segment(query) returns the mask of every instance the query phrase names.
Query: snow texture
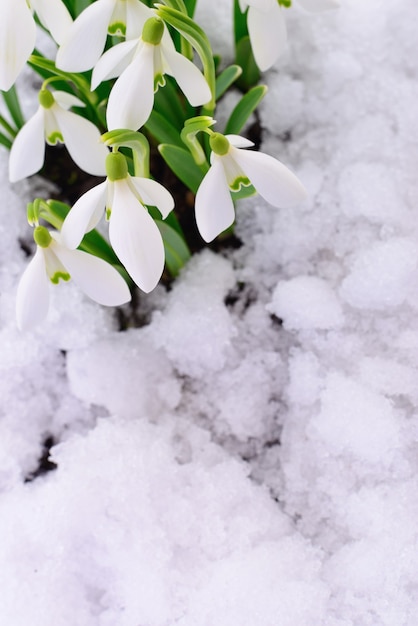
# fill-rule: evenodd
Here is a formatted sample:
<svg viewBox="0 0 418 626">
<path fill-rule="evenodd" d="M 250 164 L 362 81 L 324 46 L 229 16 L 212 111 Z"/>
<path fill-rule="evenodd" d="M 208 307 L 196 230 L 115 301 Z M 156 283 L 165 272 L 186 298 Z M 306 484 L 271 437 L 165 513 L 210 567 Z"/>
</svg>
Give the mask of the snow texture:
<svg viewBox="0 0 418 626">
<path fill-rule="evenodd" d="M 7 153 L 0 153 L 1 218 L 0 279 L 0 624 L 6 626 L 357 626 L 416 626 L 418 609 L 418 415 L 418 196 L 416 182 L 418 151 L 417 12 L 414 0 L 342 0 L 340 9 L 313 16 L 295 7 L 286 12 L 289 37 L 288 53 L 263 77 L 270 90 L 260 109 L 263 151 L 277 157 L 301 176 L 310 198 L 296 209 L 274 209 L 258 197 L 239 203 L 236 232 L 243 245 L 220 255 L 208 249 L 195 256 L 169 292 L 161 287 L 141 301 L 135 315 L 143 323 L 120 333 L 116 314 L 85 299 L 71 283 L 55 289 L 48 321 L 33 334 L 18 333 L 13 312 L 17 282 L 28 261 L 30 230 L 25 224 L 25 203 L 49 192 L 37 177 L 16 186 L 7 183 Z M 209 29 L 215 49 L 230 59 L 231 2 L 200 2 L 196 18 Z M 233 96 L 223 103 L 218 120 L 226 119 Z M 48 472 L 39 474 L 41 457 Z"/>
</svg>

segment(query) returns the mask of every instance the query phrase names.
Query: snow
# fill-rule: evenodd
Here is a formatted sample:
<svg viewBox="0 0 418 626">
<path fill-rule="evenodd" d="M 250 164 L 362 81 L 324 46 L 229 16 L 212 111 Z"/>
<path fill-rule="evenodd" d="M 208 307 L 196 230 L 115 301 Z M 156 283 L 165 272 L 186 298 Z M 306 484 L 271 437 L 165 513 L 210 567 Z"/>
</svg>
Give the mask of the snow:
<svg viewBox="0 0 418 626">
<path fill-rule="evenodd" d="M 296 7 L 288 12 L 289 51 L 264 78 L 270 90 L 261 107 L 262 150 L 277 157 L 299 175 L 309 192 L 309 200 L 295 209 L 277 210 L 256 196 L 238 205 L 236 234 L 244 245 L 218 254 L 207 249 L 195 256 L 169 291 L 162 287 L 140 300 L 133 319 L 142 321 L 120 333 L 116 314 L 89 301 L 71 284 L 54 288 L 49 320 L 34 333 L 18 333 L 14 315 L 15 286 L 29 259 L 19 242 L 30 242 L 30 230 L 25 223 L 25 202 L 49 192 L 40 178 L 12 186 L 7 183 L 7 154 L 1 151 L 0 290 L 0 623 L 10 626 L 213 626 L 416 626 L 418 605 L 417 562 L 418 246 L 416 169 L 418 160 L 417 119 L 417 14 L 413 0 L 389 4 L 379 0 L 342 2 L 340 10 L 312 16 Z M 229 57 L 230 3 L 200 1 L 197 18 L 208 27 L 217 50 Z M 52 470 L 38 476 L 39 460 L 51 445 Z M 225 120 L 231 97 L 218 117 Z"/>
</svg>

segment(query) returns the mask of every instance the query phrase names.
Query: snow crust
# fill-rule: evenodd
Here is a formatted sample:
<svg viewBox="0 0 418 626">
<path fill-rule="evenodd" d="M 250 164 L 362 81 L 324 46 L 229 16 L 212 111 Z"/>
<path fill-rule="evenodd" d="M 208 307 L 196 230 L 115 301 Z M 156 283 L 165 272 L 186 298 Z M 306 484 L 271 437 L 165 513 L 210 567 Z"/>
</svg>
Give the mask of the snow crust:
<svg viewBox="0 0 418 626">
<path fill-rule="evenodd" d="M 15 286 L 29 258 L 20 243 L 31 241 L 25 222 L 25 202 L 48 192 L 40 178 L 11 187 L 7 181 L 7 153 L 0 152 L 1 221 L 0 276 L 0 623 L 10 626 L 313 626 L 417 626 L 418 464 L 417 460 L 418 350 L 418 216 L 416 176 L 418 157 L 417 13 L 414 1 L 342 0 L 340 10 L 312 16 L 295 8 L 287 12 L 289 47 L 285 57 L 264 77 L 270 92 L 261 107 L 262 150 L 279 158 L 299 175 L 310 193 L 305 204 L 291 210 L 274 209 L 258 197 L 239 203 L 236 232 L 244 245 L 219 255 L 208 249 L 195 256 L 169 292 L 161 287 L 140 302 L 136 315 L 147 322 L 119 333 L 116 314 L 87 301 L 72 284 L 55 289 L 48 322 L 33 334 L 19 334 L 14 319 Z M 215 48 L 229 59 L 230 2 L 199 1 L 197 19 L 209 29 Z M 51 445 L 50 460 L 56 469 L 38 476 L 39 459 Z M 225 119 L 231 101 L 226 99 L 218 119 Z"/>
</svg>

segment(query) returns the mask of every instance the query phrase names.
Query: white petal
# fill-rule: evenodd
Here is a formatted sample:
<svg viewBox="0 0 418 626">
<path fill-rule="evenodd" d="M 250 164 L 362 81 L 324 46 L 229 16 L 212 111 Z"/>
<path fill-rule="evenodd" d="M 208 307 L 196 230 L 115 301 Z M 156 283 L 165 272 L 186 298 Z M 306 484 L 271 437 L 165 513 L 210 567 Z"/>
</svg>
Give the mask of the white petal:
<svg viewBox="0 0 418 626">
<path fill-rule="evenodd" d="M 155 12 L 137 0 L 126 0 L 126 38 L 127 40 L 139 38 L 141 36 L 144 24 L 151 17 L 155 16 Z"/>
<path fill-rule="evenodd" d="M 67 92 L 57 90 L 53 92 L 54 100 L 63 108 L 68 109 L 74 106 L 83 108 L 85 106 L 84 102 L 74 95 Z"/>
<path fill-rule="evenodd" d="M 95 228 L 104 213 L 106 202 L 107 182 L 105 181 L 88 191 L 79 198 L 67 215 L 63 223 L 61 230 L 61 237 L 65 246 L 70 249 L 74 249 L 78 247 L 85 234 Z"/>
<path fill-rule="evenodd" d="M 232 135 L 226 135 L 227 140 L 228 139 L 232 146 L 239 148 L 245 148 L 254 146 L 254 143 L 246 138 L 243 137 L 238 135 L 234 135 L 230 134 Z"/>
<path fill-rule="evenodd" d="M 299 4 L 307 11 L 312 13 L 325 11 L 327 10 L 339 8 L 340 4 L 339 0 L 298 0 Z"/>
<path fill-rule="evenodd" d="M 109 238 L 115 252 L 136 284 L 145 292 L 150 292 L 157 284 L 163 272 L 165 259 L 164 247 L 160 232 L 158 228 L 146 209 L 140 204 L 129 188 L 126 181 L 114 181 L 114 197 L 109 226 Z"/>
<path fill-rule="evenodd" d="M 196 65 L 184 56 L 174 50 L 170 50 L 164 46 L 161 49 L 163 57 L 169 69 L 166 70 L 167 73 L 173 76 L 189 102 L 193 106 L 200 106 L 210 101 L 211 97 L 211 92 L 208 83 Z"/>
<path fill-rule="evenodd" d="M 36 37 L 36 28 L 34 20 L 25 0 L 1 0 L 0 5 L 0 90 L 8 91 L 12 86 L 34 48 Z"/>
<path fill-rule="evenodd" d="M 138 40 L 134 40 L 130 41 L 125 41 L 114 46 L 104 53 L 95 66 L 92 73 L 91 86 L 93 92 L 101 82 L 119 76 L 126 68 L 132 60 L 137 46 L 138 46 Z"/>
<path fill-rule="evenodd" d="M 42 249 L 38 247 L 34 257 L 30 262 L 21 278 L 17 289 L 16 304 L 16 315 L 18 328 L 23 331 L 30 330 L 45 319 L 47 315 L 49 306 L 49 297 L 50 283 L 46 272 L 44 255 Z"/>
<path fill-rule="evenodd" d="M 127 284 L 114 267 L 105 261 L 95 256 L 80 250 L 68 250 L 58 242 L 53 244 L 53 251 L 68 271 L 71 277 L 80 289 L 88 296 L 100 304 L 110 306 L 117 306 L 125 303 L 129 301 L 131 296 Z"/>
<path fill-rule="evenodd" d="M 37 173 L 43 166 L 45 155 L 44 109 L 40 106 L 34 116 L 26 122 L 17 135 L 14 141 L 10 152 L 9 165 L 9 178 L 12 183 Z"/>
<path fill-rule="evenodd" d="M 165 219 L 174 207 L 174 200 L 170 192 L 158 182 L 150 179 L 139 177 L 131 177 L 130 181 L 133 185 L 142 199 L 143 203 L 149 206 L 156 206 L 164 219 Z"/>
<path fill-rule="evenodd" d="M 238 164 L 248 177 L 260 195 L 268 202 L 274 206 L 279 207 L 291 207 L 305 200 L 307 195 L 304 188 L 298 179 L 289 169 L 276 159 L 263 153 L 232 148 L 230 152 L 231 156 Z"/>
<path fill-rule="evenodd" d="M 261 71 L 265 71 L 273 65 L 285 49 L 287 39 L 286 26 L 283 11 L 277 3 L 274 3 L 272 7 L 269 11 L 262 11 L 250 6 L 247 18 L 247 23 L 253 54 L 257 65 Z"/>
<path fill-rule="evenodd" d="M 98 60 L 104 49 L 106 41 L 109 22 L 115 5 L 115 0 L 98 0 L 82 11 L 73 23 L 57 53 L 56 62 L 57 67 L 63 70 L 71 72 L 82 72 L 92 68 Z"/>
<path fill-rule="evenodd" d="M 109 152 L 107 147 L 100 140 L 100 132 L 91 122 L 72 112 L 64 110 L 58 105 L 54 105 L 54 112 L 67 149 L 75 163 L 83 170 L 88 173 L 97 176 L 105 176 L 106 172 L 105 161 Z"/>
<path fill-rule="evenodd" d="M 54 40 L 59 44 L 61 44 L 65 38 L 73 22 L 70 14 L 67 8 L 61 0 L 31 0 L 31 6 L 35 11 L 40 21 L 51 34 Z"/>
<path fill-rule="evenodd" d="M 107 122 L 109 130 L 124 128 L 137 130 L 145 124 L 151 113 L 154 101 L 154 84 L 153 45 L 144 43 L 139 53 L 121 75 L 113 86 L 109 96 L 107 110 Z"/>
<path fill-rule="evenodd" d="M 214 158 L 214 162 L 205 176 L 197 192 L 195 200 L 195 213 L 197 226 L 202 237 L 206 242 L 210 242 L 217 236 L 233 224 L 235 217 L 234 206 L 225 176 L 221 158 Z"/>
</svg>

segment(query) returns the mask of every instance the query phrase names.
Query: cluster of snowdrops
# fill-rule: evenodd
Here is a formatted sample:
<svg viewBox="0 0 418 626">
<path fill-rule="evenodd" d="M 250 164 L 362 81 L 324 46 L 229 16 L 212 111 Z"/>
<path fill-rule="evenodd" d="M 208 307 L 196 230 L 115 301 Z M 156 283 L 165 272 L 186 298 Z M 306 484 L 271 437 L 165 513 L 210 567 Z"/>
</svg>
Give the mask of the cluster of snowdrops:
<svg viewBox="0 0 418 626">
<path fill-rule="evenodd" d="M 88 174 L 105 179 L 85 193 L 71 207 L 59 201 L 37 198 L 28 205 L 28 220 L 33 229 L 36 251 L 21 279 L 17 291 L 17 324 L 21 330 L 32 329 L 47 316 L 51 283 L 73 279 L 86 294 L 103 305 L 116 306 L 130 301 L 132 284 L 149 293 L 158 283 L 165 267 L 175 276 L 190 256 L 176 213 L 171 192 L 154 179 L 150 170 L 150 142 L 156 147 L 167 165 L 195 196 L 195 220 L 203 240 L 210 242 L 234 224 L 236 200 L 257 192 L 275 207 L 298 205 L 305 197 L 305 190 L 295 175 L 275 158 L 252 149 L 253 143 L 239 134 L 267 91 L 259 82 L 261 72 L 270 68 L 286 47 L 286 10 L 291 8 L 291 0 L 236 0 L 230 3 L 234 16 L 235 63 L 219 71 L 219 60 L 213 53 L 206 33 L 193 19 L 197 0 L 167 0 L 162 4 L 132 0 L 0 0 L 0 84 L 7 115 L 0 115 L 0 142 L 10 150 L 9 176 L 12 183 L 39 172 L 44 166 L 46 144 L 64 144 L 75 164 Z M 24 120 L 15 83 L 26 63 L 42 77 L 38 109 L 30 119 Z M 230 87 L 239 88 L 242 94 L 221 133 L 214 118 L 217 103 Z M 54 60 L 46 57 L 36 49 L 38 29 L 46 31 L 56 44 Z M 335 8 L 339 0 L 297 0 L 303 9 L 314 12 Z M 104 216 L 108 223 L 108 239 L 95 229 Z"/>
</svg>

